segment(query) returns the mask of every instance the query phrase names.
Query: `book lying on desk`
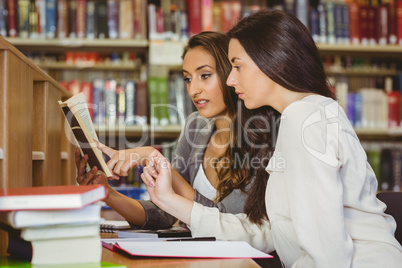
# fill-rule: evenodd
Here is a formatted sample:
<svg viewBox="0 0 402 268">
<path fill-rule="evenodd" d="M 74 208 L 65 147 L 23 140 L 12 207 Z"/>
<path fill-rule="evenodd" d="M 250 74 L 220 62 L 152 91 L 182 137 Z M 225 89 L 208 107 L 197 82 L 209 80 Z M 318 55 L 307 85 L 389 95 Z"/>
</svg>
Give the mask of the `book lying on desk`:
<svg viewBox="0 0 402 268">
<path fill-rule="evenodd" d="M 133 256 L 154 257 L 194 258 L 234 258 L 238 259 L 243 258 L 271 258 L 273 257 L 250 246 L 247 242 L 241 241 L 198 241 L 194 240 L 182 241 L 173 241 L 158 239 L 129 239 L 102 239 L 102 244 L 104 247 L 117 252 L 121 251 L 129 254 Z"/>
<path fill-rule="evenodd" d="M 104 173 L 107 177 L 111 177 L 112 173 L 107 166 L 101 151 L 97 147 L 94 140 L 98 140 L 86 102 L 83 92 L 75 95 L 64 102 L 58 101 L 59 105 L 62 110 L 75 141 L 75 145 L 79 148 L 82 156 L 88 155 L 87 169 L 90 169 L 95 166 L 98 168 L 98 172 Z M 68 136 L 71 142 L 71 137 Z"/>
<path fill-rule="evenodd" d="M 101 200 L 106 197 L 106 188 L 102 185 L 87 185 L 83 186 L 69 185 L 63 185 L 61 186 L 47 186 L 29 187 L 7 188 L 0 189 L 0 211 L 23 210 L 40 210 L 63 209 L 77 209 Z"/>
<path fill-rule="evenodd" d="M 121 238 L 160 238 L 181 237 L 191 237 L 191 233 L 189 229 L 182 227 L 173 227 L 168 229 L 154 230 L 131 230 L 119 231 L 118 233 L 118 237 Z"/>
<path fill-rule="evenodd" d="M 14 228 L 19 228 L 40 226 L 44 226 L 64 224 L 76 224 L 81 223 L 96 222 L 99 226 L 100 218 L 100 214 L 101 206 L 98 204 L 92 204 L 80 209 L 58 210 L 24 210 L 4 211 L 0 211 L 0 221 Z"/>
<path fill-rule="evenodd" d="M 128 230 L 132 229 L 132 228 L 128 222 L 124 220 L 102 220 L 100 224 L 100 231 L 103 232 L 109 233 L 110 232 L 115 232 L 123 230 Z"/>
</svg>

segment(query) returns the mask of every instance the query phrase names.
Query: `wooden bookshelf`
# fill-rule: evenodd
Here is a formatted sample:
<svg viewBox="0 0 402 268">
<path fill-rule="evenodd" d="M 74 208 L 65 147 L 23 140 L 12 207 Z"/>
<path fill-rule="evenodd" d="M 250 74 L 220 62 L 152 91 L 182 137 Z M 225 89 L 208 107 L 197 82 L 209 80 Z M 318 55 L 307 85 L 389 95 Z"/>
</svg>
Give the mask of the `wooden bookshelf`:
<svg viewBox="0 0 402 268">
<path fill-rule="evenodd" d="M 0 146 L 1 150 L 0 165 L 0 188 L 69 184 L 75 184 L 75 167 L 73 153 L 73 145 L 64 140 L 63 118 L 57 101 L 72 96 L 60 84 L 44 72 L 5 39 L 0 36 L 0 104 Z M 67 153 L 62 160 L 61 152 Z"/>
<path fill-rule="evenodd" d="M 383 55 L 388 54 L 392 54 L 399 55 L 399 57 L 402 57 L 402 46 L 398 45 L 369 45 L 365 46 L 361 45 L 353 45 L 333 44 L 335 45 L 329 44 L 317 44 L 318 47 L 320 52 L 333 52 L 338 53 L 342 52 L 347 53 L 354 53 L 375 54 L 380 53 Z"/>
</svg>

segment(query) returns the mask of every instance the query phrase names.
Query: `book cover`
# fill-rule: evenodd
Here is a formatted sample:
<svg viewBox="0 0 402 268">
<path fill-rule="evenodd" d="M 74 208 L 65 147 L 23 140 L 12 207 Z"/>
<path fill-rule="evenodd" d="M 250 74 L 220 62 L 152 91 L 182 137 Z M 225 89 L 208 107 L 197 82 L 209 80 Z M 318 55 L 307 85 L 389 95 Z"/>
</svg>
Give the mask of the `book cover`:
<svg viewBox="0 0 402 268">
<path fill-rule="evenodd" d="M 85 35 L 87 39 L 94 39 L 97 35 L 97 31 L 96 26 L 97 24 L 96 19 L 96 15 L 95 10 L 96 6 L 95 0 L 87 0 L 86 3 L 86 24 L 85 22 L 86 33 Z"/>
<path fill-rule="evenodd" d="M 95 13 L 96 19 L 96 29 L 97 29 L 96 33 L 96 37 L 100 39 L 104 39 L 108 37 L 107 32 L 108 28 L 107 27 L 107 5 L 106 0 L 99 0 L 94 4 L 96 4 L 95 9 L 96 9 Z"/>
<path fill-rule="evenodd" d="M 62 39 L 67 38 L 69 33 L 68 30 L 68 19 L 69 21 L 68 14 L 68 1 L 66 0 L 58 0 L 57 5 L 57 37 Z"/>
<path fill-rule="evenodd" d="M 46 37 L 50 39 L 55 38 L 56 36 L 56 28 L 57 20 L 56 22 L 57 12 L 57 0 L 46 0 L 46 7 L 45 11 L 46 17 Z"/>
<path fill-rule="evenodd" d="M 17 9 L 18 13 L 17 18 L 18 16 L 18 36 L 22 38 L 28 38 L 29 36 L 29 18 L 30 8 L 30 4 L 29 0 L 18 0 L 17 5 Z"/>
<path fill-rule="evenodd" d="M 377 13 L 376 11 L 377 7 L 375 6 L 368 6 L 368 14 L 367 12 L 368 18 L 368 40 L 370 45 L 374 45 L 377 44 L 376 35 L 376 30 L 377 16 L 376 18 Z"/>
<path fill-rule="evenodd" d="M 86 37 L 86 0 L 77 0 L 76 17 L 77 18 L 76 23 L 76 30 L 77 38 L 81 38 L 81 39 Z"/>
<path fill-rule="evenodd" d="M 108 33 L 108 37 L 111 39 L 117 39 L 119 34 L 119 18 L 118 20 L 119 12 L 119 2 L 116 0 L 107 0 L 107 17 Z"/>
<path fill-rule="evenodd" d="M 363 45 L 368 45 L 369 41 L 369 32 L 368 26 L 369 22 L 368 21 L 368 17 L 369 7 L 366 5 L 360 5 L 359 10 L 360 31 L 360 43 Z"/>
<path fill-rule="evenodd" d="M 272 258 L 272 256 L 251 247 L 247 242 L 241 241 L 184 241 L 171 241 L 167 242 L 162 240 L 149 242 L 150 241 L 121 241 L 121 240 L 113 244 L 113 250 L 121 250 L 133 256 L 162 257 L 169 257 L 204 258 Z"/>
<path fill-rule="evenodd" d="M 70 185 L 64 186 L 45 186 L 29 187 L 7 188 L 0 189 L 0 210 L 3 211 L 17 210 L 62 209 L 68 209 L 81 208 L 87 205 L 103 199 L 106 197 L 106 191 L 103 185 L 88 185 L 82 186 Z"/>
<path fill-rule="evenodd" d="M 77 0 L 69 0 L 68 3 L 69 6 L 68 11 L 69 15 L 67 16 L 69 17 L 68 24 L 69 34 L 67 35 L 71 38 L 76 38 L 77 36 Z"/>
<path fill-rule="evenodd" d="M 18 32 L 17 31 L 17 0 L 7 0 L 8 8 L 8 36 L 11 37 L 17 37 Z"/>
<path fill-rule="evenodd" d="M 391 44 L 396 44 L 397 42 L 397 22 L 396 18 L 397 16 L 396 11 L 397 1 L 390 1 L 390 3 L 388 3 L 388 19 L 388 43 Z"/>
<path fill-rule="evenodd" d="M 113 175 L 107 166 L 101 151 L 96 146 L 94 140 L 98 140 L 85 99 L 84 93 L 82 93 L 75 95 L 66 101 L 64 102 L 59 101 L 60 108 L 61 108 L 72 133 L 74 138 L 74 142 L 80 150 L 82 156 L 88 155 L 87 169 L 89 170 L 95 166 L 98 168 L 98 172 L 105 174 L 108 178 Z"/>
</svg>

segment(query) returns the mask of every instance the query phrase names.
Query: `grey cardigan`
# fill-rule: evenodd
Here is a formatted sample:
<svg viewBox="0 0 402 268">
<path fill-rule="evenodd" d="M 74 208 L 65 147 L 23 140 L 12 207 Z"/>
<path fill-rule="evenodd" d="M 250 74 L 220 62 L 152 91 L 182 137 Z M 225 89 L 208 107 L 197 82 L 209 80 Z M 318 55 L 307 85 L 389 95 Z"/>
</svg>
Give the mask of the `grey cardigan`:
<svg viewBox="0 0 402 268">
<path fill-rule="evenodd" d="M 204 118 L 200 116 L 198 112 L 194 112 L 187 117 L 185 127 L 180 136 L 174 157 L 172 161 L 172 165 L 190 185 L 193 185 L 194 180 L 204 156 L 204 153 L 215 127 L 214 120 Z M 225 212 L 235 214 L 244 212 L 244 205 L 247 198 L 247 194 L 239 189 L 235 189 L 220 202 L 216 203 L 202 195 L 196 189 L 194 201 L 208 207 L 217 207 L 220 212 Z M 160 209 L 151 200 L 139 200 L 140 204 L 144 207 L 146 214 L 146 220 L 141 229 L 161 229 L 170 228 L 177 220 L 177 219 Z M 248 186 L 252 185 L 251 181 Z"/>
</svg>

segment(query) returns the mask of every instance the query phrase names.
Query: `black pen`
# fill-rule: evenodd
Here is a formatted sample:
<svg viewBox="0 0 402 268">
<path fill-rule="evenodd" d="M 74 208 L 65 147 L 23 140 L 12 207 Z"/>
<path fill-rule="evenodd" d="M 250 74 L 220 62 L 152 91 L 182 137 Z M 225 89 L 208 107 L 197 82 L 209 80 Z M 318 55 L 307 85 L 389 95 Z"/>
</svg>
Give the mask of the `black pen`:
<svg viewBox="0 0 402 268">
<path fill-rule="evenodd" d="M 174 239 L 164 240 L 165 242 L 176 241 L 216 241 L 216 238 L 214 237 L 196 237 L 194 238 L 184 238 Z"/>
</svg>

